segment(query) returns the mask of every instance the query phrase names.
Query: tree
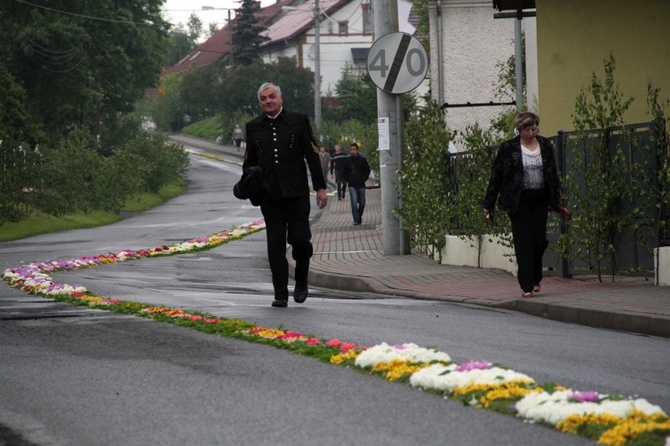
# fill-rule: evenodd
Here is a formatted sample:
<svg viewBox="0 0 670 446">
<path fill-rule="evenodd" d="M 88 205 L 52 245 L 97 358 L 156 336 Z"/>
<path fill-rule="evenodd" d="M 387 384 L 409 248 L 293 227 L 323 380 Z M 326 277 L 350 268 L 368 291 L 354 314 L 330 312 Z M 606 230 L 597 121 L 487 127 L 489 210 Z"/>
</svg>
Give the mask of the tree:
<svg viewBox="0 0 670 446">
<path fill-rule="evenodd" d="M 213 22 L 208 25 L 207 36 L 209 38 L 211 37 L 219 31 L 219 27 L 217 23 L 215 22 Z"/>
<path fill-rule="evenodd" d="M 187 24 L 188 32 L 188 36 L 194 47 L 197 43 L 201 36 L 203 31 L 203 22 L 195 13 L 191 13 L 188 20 Z"/>
<path fill-rule="evenodd" d="M 453 226 L 453 218 L 450 209 L 454 201 L 450 180 L 450 171 L 444 166 L 449 166 L 449 155 L 448 148 L 452 135 L 445 130 L 443 112 L 435 102 L 432 102 L 417 116 L 406 124 L 406 137 L 407 151 L 403 161 L 403 169 L 400 173 L 403 197 L 403 206 L 396 213 L 403 223 L 413 234 L 412 246 L 431 247 L 439 254 L 445 245 L 445 236 Z"/>
<path fill-rule="evenodd" d="M 186 28 L 186 30 L 181 22 L 169 32 L 171 42 L 168 54 L 167 66 L 171 66 L 176 64 L 180 61 L 192 50 L 197 47 L 199 39 L 203 31 L 203 23 L 198 16 L 192 13 L 189 17 Z M 210 36 L 212 33 L 212 25 L 210 25 Z"/>
<path fill-rule="evenodd" d="M 326 120 L 334 120 L 340 122 L 348 120 L 357 120 L 364 123 L 377 121 L 377 88 L 368 74 L 364 74 L 360 77 L 353 75 L 348 69 L 343 69 L 340 78 L 335 86 L 337 101 L 333 101 L 326 107 L 324 115 Z M 410 93 L 402 95 L 403 107 L 403 116 L 406 121 L 416 111 L 417 107 L 416 99 L 413 93 Z"/>
<path fill-rule="evenodd" d="M 611 54 L 604 63 L 605 81 L 601 81 L 594 72 L 589 86 L 582 89 L 577 99 L 573 119 L 577 137 L 571 148 L 574 157 L 563 185 L 566 192 L 567 207 L 573 210 L 573 215 L 570 235 L 563 234 L 559 241 L 563 257 L 580 259 L 596 272 L 600 282 L 608 259 L 612 265 L 612 278 L 616 272 L 614 266 L 615 234 L 625 228 L 630 231 L 637 213 L 624 217 L 618 214 L 619 203 L 630 201 L 633 185 L 621 146 L 610 147 L 608 134 L 612 127 L 624 125 L 623 116 L 634 98 L 625 98 L 614 79 L 615 61 Z"/>
<path fill-rule="evenodd" d="M 31 3 L 19 2 L 1 2 L 0 7 L 0 47 L 5 66 L 26 91 L 26 106 L 34 121 L 43 123 L 44 131 L 53 138 L 61 136 L 74 126 L 85 126 L 93 133 L 104 136 L 106 126 L 114 124 L 117 114 L 131 111 L 146 89 L 157 85 L 167 46 L 169 25 L 161 17 L 162 0 L 108 0 L 93 2 L 82 0 L 53 0 L 47 9 Z"/>
<path fill-rule="evenodd" d="M 186 31 L 183 28 L 177 27 L 170 31 L 171 43 L 166 64 L 168 67 L 176 64 L 189 54 L 190 51 L 194 48 L 194 44 L 191 41 Z"/>
<path fill-rule="evenodd" d="M 39 129 L 32 121 L 26 109 L 26 92 L 16 81 L 2 64 L 0 64 L 0 122 L 0 225 L 5 221 L 18 221 L 27 214 L 28 209 L 25 205 L 29 197 L 29 190 L 33 184 L 35 158 L 39 155 L 35 152 L 36 144 L 39 140 Z"/>
<path fill-rule="evenodd" d="M 261 44 L 269 39 L 261 34 L 266 28 L 260 24 L 255 14 L 258 10 L 260 2 L 252 0 L 242 0 L 240 7 L 237 11 L 237 15 L 232 24 L 233 32 L 233 42 L 234 46 L 233 53 L 234 64 L 247 66 L 252 64 L 256 60 L 260 59 L 259 48 Z"/>
<path fill-rule="evenodd" d="M 247 66 L 227 67 L 221 67 L 220 78 L 225 80 L 219 84 L 218 93 L 219 102 L 217 107 L 225 112 L 241 111 L 245 113 L 256 114 L 260 111 L 258 103 L 257 92 L 259 86 L 265 82 L 272 82 L 280 86 L 284 100 L 285 106 L 293 111 L 299 112 L 312 116 L 314 111 L 313 78 L 313 72 L 308 69 L 298 67 L 293 59 L 281 58 L 276 62 L 272 64 L 265 64 L 258 60 Z"/>
<path fill-rule="evenodd" d="M 214 96 L 212 93 L 218 81 L 219 74 L 215 65 L 212 64 L 199 69 L 191 69 L 184 75 L 178 91 L 178 96 L 182 111 L 186 114 L 190 116 L 192 120 L 200 120 L 215 113 L 217 104 Z"/>
</svg>

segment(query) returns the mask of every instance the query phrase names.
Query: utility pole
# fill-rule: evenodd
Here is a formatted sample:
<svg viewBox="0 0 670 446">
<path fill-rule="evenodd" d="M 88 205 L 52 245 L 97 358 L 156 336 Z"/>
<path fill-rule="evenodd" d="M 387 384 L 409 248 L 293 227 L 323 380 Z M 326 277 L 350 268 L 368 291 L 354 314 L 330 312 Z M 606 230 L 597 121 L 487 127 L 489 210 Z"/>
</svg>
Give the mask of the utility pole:
<svg viewBox="0 0 670 446">
<path fill-rule="evenodd" d="M 315 35 L 314 39 L 315 51 L 314 90 L 314 112 L 315 116 L 314 117 L 315 124 L 317 131 L 320 127 L 321 121 L 321 96 L 320 91 L 321 87 L 320 72 L 320 19 L 319 0 L 315 0 L 314 7 L 314 23 Z"/>
<path fill-rule="evenodd" d="M 388 122 L 388 147 L 379 151 L 381 195 L 382 203 L 382 230 L 383 255 L 398 255 L 410 253 L 408 235 L 402 228 L 400 221 L 392 212 L 401 207 L 401 191 L 399 187 L 399 179 L 398 170 L 402 169 L 402 162 L 404 142 L 403 138 L 402 109 L 402 96 L 392 94 L 377 88 L 378 119 Z M 385 35 L 399 30 L 397 1 L 380 1 L 374 2 L 373 13 L 375 37 L 378 39 Z"/>
</svg>

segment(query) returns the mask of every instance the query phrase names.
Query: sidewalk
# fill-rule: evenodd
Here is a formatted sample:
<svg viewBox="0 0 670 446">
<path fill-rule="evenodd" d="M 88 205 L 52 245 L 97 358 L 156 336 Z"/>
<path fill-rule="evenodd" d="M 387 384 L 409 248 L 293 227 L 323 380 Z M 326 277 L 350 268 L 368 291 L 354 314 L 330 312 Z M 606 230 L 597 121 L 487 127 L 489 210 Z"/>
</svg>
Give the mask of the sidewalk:
<svg viewBox="0 0 670 446">
<path fill-rule="evenodd" d="M 549 319 L 597 327 L 665 337 L 670 337 L 670 287 L 655 287 L 652 280 L 623 280 L 613 284 L 548 276 L 543 279 L 541 293 L 530 299 L 522 298 L 517 279 L 505 271 L 440 265 L 421 253 L 398 256 L 383 256 L 381 217 L 381 189 L 368 189 L 366 195 L 366 206 L 362 224 L 354 227 L 348 194 L 346 200 L 338 201 L 336 196 L 330 195 L 328 204 L 318 219 L 312 225 L 314 251 L 309 274 L 310 286 L 357 292 L 372 292 L 390 296 L 480 305 L 513 310 Z M 237 152 L 235 147 L 223 146 L 197 139 L 197 143 L 231 154 Z M 289 251 L 287 255 L 292 273 L 294 262 Z M 172 138 L 185 143 L 188 137 L 180 136 Z"/>
<path fill-rule="evenodd" d="M 655 287 L 652 280 L 625 280 L 615 283 L 602 283 L 548 276 L 542 281 L 542 292 L 529 299 L 522 298 L 517 279 L 505 271 L 440 265 L 423 254 L 383 256 L 381 217 L 381 189 L 367 189 L 363 224 L 354 227 L 348 195 L 343 202 L 332 196 L 319 219 L 312 225 L 314 252 L 310 269 L 309 282 L 311 286 L 357 292 L 373 292 L 392 296 L 480 305 L 514 310 L 545 318 L 591 326 L 666 337 L 670 337 L 670 287 Z M 289 262 L 294 263 L 289 252 Z"/>
</svg>

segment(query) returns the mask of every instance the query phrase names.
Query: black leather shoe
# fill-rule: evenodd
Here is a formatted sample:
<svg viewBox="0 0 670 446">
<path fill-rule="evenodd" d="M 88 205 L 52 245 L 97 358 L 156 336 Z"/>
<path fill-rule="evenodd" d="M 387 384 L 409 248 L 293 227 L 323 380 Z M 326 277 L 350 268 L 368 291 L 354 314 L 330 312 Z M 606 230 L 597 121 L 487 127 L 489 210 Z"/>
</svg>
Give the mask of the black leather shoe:
<svg viewBox="0 0 670 446">
<path fill-rule="evenodd" d="M 295 284 L 294 290 L 294 301 L 297 303 L 303 303 L 306 301 L 308 294 L 308 286 L 307 281 L 300 281 Z"/>
<path fill-rule="evenodd" d="M 275 293 L 274 299 L 272 303 L 272 307 L 279 307 L 283 308 L 288 306 L 288 291 L 284 291 L 286 292 L 280 292 L 279 294 Z"/>
<path fill-rule="evenodd" d="M 288 306 L 288 300 L 284 300 L 276 299 L 271 303 L 272 307 L 279 307 L 283 308 Z"/>
</svg>

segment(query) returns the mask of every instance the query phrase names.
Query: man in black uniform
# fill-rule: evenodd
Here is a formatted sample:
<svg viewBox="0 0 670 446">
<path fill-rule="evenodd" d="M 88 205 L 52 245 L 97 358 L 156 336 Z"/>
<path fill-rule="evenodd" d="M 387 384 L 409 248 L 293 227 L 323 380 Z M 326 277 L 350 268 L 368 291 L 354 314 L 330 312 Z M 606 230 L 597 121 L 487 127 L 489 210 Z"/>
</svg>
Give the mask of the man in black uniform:
<svg viewBox="0 0 670 446">
<path fill-rule="evenodd" d="M 286 258 L 286 243 L 292 244 L 293 258 L 296 262 L 295 275 L 294 299 L 296 303 L 304 303 L 308 294 L 307 278 L 310 259 L 313 253 L 309 220 L 310 207 L 308 182 L 305 160 L 311 173 L 313 187 L 316 192 L 316 204 L 320 209 L 327 205 L 326 186 L 313 133 L 307 116 L 282 109 L 283 100 L 280 88 L 272 83 L 265 83 L 258 89 L 258 99 L 264 114 L 246 124 L 247 146 L 243 166 L 244 170 L 254 166 L 260 166 L 263 178 L 267 186 L 267 193 L 260 206 L 266 225 L 268 254 L 274 290 L 273 307 L 286 307 L 288 302 L 288 262 Z"/>
</svg>

